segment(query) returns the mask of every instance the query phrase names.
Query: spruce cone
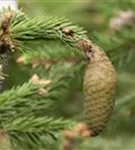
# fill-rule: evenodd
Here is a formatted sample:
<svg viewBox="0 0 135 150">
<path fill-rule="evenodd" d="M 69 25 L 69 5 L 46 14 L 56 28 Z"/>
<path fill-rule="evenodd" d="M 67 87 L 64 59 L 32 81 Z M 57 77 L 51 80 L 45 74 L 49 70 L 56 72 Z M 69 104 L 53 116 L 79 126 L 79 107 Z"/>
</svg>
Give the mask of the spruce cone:
<svg viewBox="0 0 135 150">
<path fill-rule="evenodd" d="M 95 136 L 99 134 L 105 128 L 108 121 L 110 119 L 113 108 L 115 95 L 116 87 L 116 72 L 114 68 L 109 59 L 103 50 L 97 46 L 87 41 L 81 41 L 78 43 L 80 48 L 84 50 L 88 59 L 88 62 L 84 78 L 84 94 L 85 98 L 84 105 L 84 113 L 85 111 L 86 122 L 89 128 L 94 132 L 93 136 Z"/>
</svg>

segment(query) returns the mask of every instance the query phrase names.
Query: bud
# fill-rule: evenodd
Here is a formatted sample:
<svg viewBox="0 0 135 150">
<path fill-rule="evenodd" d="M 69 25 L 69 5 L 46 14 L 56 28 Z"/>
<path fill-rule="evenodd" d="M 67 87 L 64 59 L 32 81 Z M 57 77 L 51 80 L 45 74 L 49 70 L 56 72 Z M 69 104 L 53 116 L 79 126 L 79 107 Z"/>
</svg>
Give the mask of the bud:
<svg viewBox="0 0 135 150">
<path fill-rule="evenodd" d="M 82 123 L 82 122 L 78 124 L 77 125 L 75 129 L 75 132 L 79 133 L 77 134 L 81 134 L 85 131 L 88 130 L 88 125 L 87 127 L 86 123 Z"/>
<path fill-rule="evenodd" d="M 47 80 L 41 79 L 40 82 L 43 86 L 44 88 L 49 86 L 53 83 L 52 82 L 51 80 Z"/>
<path fill-rule="evenodd" d="M 38 75 L 36 74 L 34 74 L 31 79 L 32 83 L 34 84 L 38 84 L 40 81 L 40 79 Z"/>
<path fill-rule="evenodd" d="M 47 94 L 47 90 L 46 90 L 43 88 L 42 87 L 39 91 L 39 95 L 45 96 Z"/>
<path fill-rule="evenodd" d="M 20 64 L 20 63 L 24 63 L 25 61 L 25 57 L 21 56 L 17 58 L 16 62 Z"/>
</svg>

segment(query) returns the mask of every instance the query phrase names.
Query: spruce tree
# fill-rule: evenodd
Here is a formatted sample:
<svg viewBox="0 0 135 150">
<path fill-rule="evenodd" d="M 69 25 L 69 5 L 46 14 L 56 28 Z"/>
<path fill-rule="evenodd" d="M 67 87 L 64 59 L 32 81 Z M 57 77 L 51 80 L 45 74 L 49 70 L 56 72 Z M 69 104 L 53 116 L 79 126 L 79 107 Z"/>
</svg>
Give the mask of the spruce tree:
<svg viewBox="0 0 135 150">
<path fill-rule="evenodd" d="M 9 8 L 2 8 L 0 15 L 1 18 L 0 23 L 0 87 L 1 92 L 0 99 L 0 149 L 18 149 L 22 150 L 29 149 L 56 149 L 61 150 L 86 149 L 98 149 L 103 150 L 107 149 L 111 150 L 116 149 L 134 149 L 134 130 L 134 110 L 135 106 L 134 99 L 135 95 L 134 88 L 134 73 L 135 69 L 134 64 L 135 52 L 134 54 L 135 44 L 134 46 L 135 39 L 134 35 L 135 31 L 135 4 L 134 0 L 125 1 L 119 0 L 115 1 L 103 0 L 97 1 L 76 2 L 72 1 L 64 2 L 37 2 L 39 9 L 44 10 L 43 8 L 52 8 L 45 15 L 42 13 L 38 16 L 24 10 L 16 10 Z M 80 45 L 79 41 L 88 41 L 94 43 L 102 48 L 109 58 L 116 69 L 118 78 L 114 109 L 105 130 L 96 137 L 93 137 L 91 131 L 83 124 L 84 120 L 83 107 L 84 103 L 83 86 L 84 75 L 87 63 L 87 59 L 84 50 L 89 44 L 84 49 Z M 31 5 L 36 5 L 36 2 L 25 2 L 21 1 L 20 4 L 24 8 Z M 68 9 L 64 12 L 63 7 L 70 8 L 70 14 Z M 38 9 L 32 12 L 36 14 Z M 58 17 L 62 15 L 64 17 Z"/>
</svg>

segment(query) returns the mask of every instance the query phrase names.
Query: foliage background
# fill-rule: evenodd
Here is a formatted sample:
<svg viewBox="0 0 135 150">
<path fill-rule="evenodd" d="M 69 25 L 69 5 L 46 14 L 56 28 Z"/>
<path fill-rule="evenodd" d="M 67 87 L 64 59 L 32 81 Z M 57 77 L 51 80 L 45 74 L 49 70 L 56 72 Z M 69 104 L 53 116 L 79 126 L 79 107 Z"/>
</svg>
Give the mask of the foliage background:
<svg viewBox="0 0 135 150">
<path fill-rule="evenodd" d="M 104 49 L 110 57 L 118 72 L 118 84 L 116 102 L 115 108 L 111 119 L 105 132 L 101 135 L 97 137 L 85 140 L 77 144 L 77 150 L 82 149 L 86 150 L 90 149 L 103 150 L 126 149 L 135 149 L 135 141 L 134 143 L 135 135 L 135 104 L 134 100 L 135 96 L 135 80 L 134 82 L 135 74 L 135 44 L 135 30 L 134 23 L 132 28 L 123 28 L 117 33 L 111 34 L 110 23 L 111 18 L 117 14 L 121 10 L 126 11 L 135 9 L 135 2 L 132 0 L 116 0 L 118 1 L 110 0 L 70 0 L 66 1 L 56 0 L 29 0 L 31 1 L 20 0 L 19 5 L 28 16 L 32 18 L 44 16 L 64 16 L 76 24 L 85 28 L 88 32 L 88 36 L 97 44 L 104 48 Z M 83 117 L 83 89 L 82 85 L 85 66 L 85 62 L 82 58 L 82 55 L 57 42 L 42 41 L 36 42 L 26 43 L 34 52 L 29 51 L 23 54 L 18 52 L 12 58 L 10 67 L 8 72 L 9 76 L 6 80 L 6 90 L 10 89 L 14 86 L 20 85 L 27 81 L 35 72 L 41 77 L 51 80 L 58 80 L 59 76 L 64 73 L 69 71 L 68 75 L 74 73 L 73 77 L 64 78 L 62 82 L 70 83 L 61 90 L 57 89 L 59 99 L 55 102 L 51 108 L 47 109 L 42 115 L 46 114 L 53 117 L 58 118 L 62 117 L 65 119 L 79 122 Z M 37 68 L 32 69 L 32 63 L 34 59 L 38 59 L 42 57 L 49 61 L 44 66 L 40 64 Z M 51 146 L 44 148 L 47 149 L 62 149 L 62 145 L 61 142 L 51 142 Z M 26 58 L 25 64 L 20 64 L 16 62 L 17 57 L 22 56 Z M 51 69 L 46 68 L 50 64 Z M 47 140 L 53 141 L 47 137 L 46 137 Z M 39 149 L 41 147 L 34 147 Z M 75 61 L 76 63 L 72 66 Z"/>
</svg>

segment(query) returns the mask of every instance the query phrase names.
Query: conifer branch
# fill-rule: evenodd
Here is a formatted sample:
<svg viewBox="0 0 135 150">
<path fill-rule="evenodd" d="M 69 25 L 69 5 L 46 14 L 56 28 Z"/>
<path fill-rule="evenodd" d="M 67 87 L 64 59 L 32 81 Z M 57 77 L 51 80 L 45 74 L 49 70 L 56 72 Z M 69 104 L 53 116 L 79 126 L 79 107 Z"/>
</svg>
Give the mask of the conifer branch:
<svg viewBox="0 0 135 150">
<path fill-rule="evenodd" d="M 29 116 L 29 115 L 27 116 L 18 118 L 8 119 L 1 123 L 4 129 L 4 130 L 8 135 L 10 140 L 14 147 L 17 147 L 19 142 L 19 147 L 20 145 L 22 149 L 30 147 L 33 148 L 39 148 L 39 146 L 47 146 L 48 144 L 50 145 L 55 141 L 56 141 L 62 130 L 73 126 L 74 123 L 70 121 L 62 119 L 55 119 L 48 117 L 39 117 Z"/>
<path fill-rule="evenodd" d="M 21 115 L 25 115 L 29 112 L 33 113 L 31 111 L 39 107 L 38 104 L 37 103 L 41 97 L 39 96 L 38 95 L 40 86 L 38 85 L 33 85 L 30 80 L 28 83 L 24 83 L 22 86 L 14 87 L 8 91 L 5 91 L 5 92 L 1 94 L 0 99 L 0 108 L 1 116 L 0 114 L 1 121 L 6 118 L 14 118 L 16 116 Z M 49 103 L 48 105 L 47 101 L 42 101 L 44 104 L 44 109 L 47 104 L 48 107 Z M 34 100 L 34 96 L 36 96 L 35 98 Z M 40 103 L 39 105 L 41 105 L 41 101 Z M 37 105 L 38 107 L 36 107 Z"/>
<path fill-rule="evenodd" d="M 14 12 L 10 27 L 11 38 L 15 40 L 21 41 L 38 40 L 58 40 L 67 44 L 68 45 L 76 46 L 75 40 L 73 39 L 86 39 L 86 31 L 81 27 L 79 27 L 75 25 L 71 22 L 64 18 L 50 17 L 46 16 L 48 17 L 41 18 L 29 19 L 26 15 L 19 11 L 18 12 Z M 74 36 L 74 38 L 71 37 Z"/>
<path fill-rule="evenodd" d="M 48 94 L 44 96 L 39 95 L 39 90 L 42 86 L 43 85 L 33 84 L 30 79 L 30 81 L 26 83 L 25 82 L 22 86 L 14 87 L 11 90 L 3 92 L 0 98 L 0 127 L 9 137 L 14 146 L 21 146 L 22 148 L 35 147 L 39 148 L 39 146 L 47 147 L 45 146 L 48 144 L 52 144 L 54 139 L 55 141 L 58 137 L 59 132 L 63 130 L 63 129 L 67 129 L 71 124 L 71 122 L 65 121 L 62 119 L 53 119 L 49 117 L 47 117 L 48 112 L 47 112 L 53 105 L 55 106 L 58 99 L 60 99 L 60 91 L 61 89 L 64 93 L 64 89 L 66 91 L 69 83 L 65 83 L 66 76 L 60 76 L 48 89 Z M 67 75 L 69 81 L 69 74 L 68 76 Z"/>
</svg>

